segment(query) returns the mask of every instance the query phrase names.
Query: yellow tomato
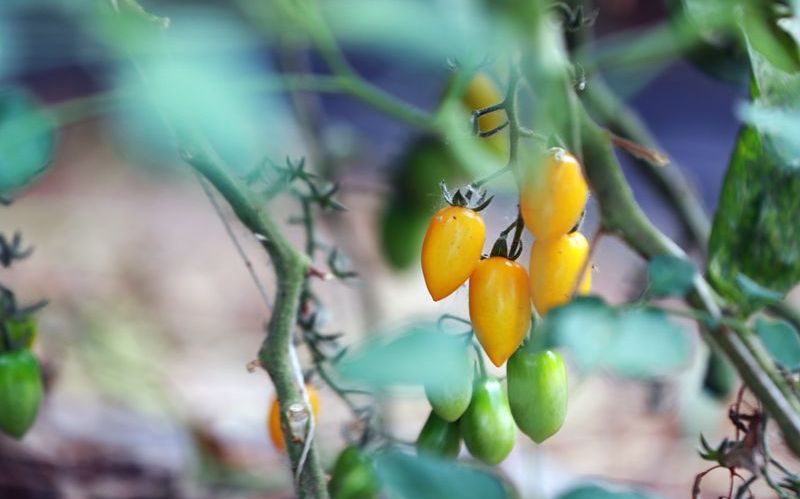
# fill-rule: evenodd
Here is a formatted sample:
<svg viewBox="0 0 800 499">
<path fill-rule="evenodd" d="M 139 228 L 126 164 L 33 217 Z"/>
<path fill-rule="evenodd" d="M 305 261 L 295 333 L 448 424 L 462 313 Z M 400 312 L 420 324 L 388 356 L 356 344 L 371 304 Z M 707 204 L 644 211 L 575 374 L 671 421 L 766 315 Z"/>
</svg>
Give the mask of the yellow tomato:
<svg viewBox="0 0 800 499">
<path fill-rule="evenodd" d="M 577 231 L 552 239 L 535 241 L 531 248 L 530 261 L 530 288 L 533 304 L 539 314 L 544 315 L 551 309 L 570 300 L 580 272 L 584 269 L 589 250 L 589 243 L 583 235 Z M 587 265 L 577 290 L 577 294 L 585 294 L 589 292 L 591 284 L 591 267 Z"/>
<path fill-rule="evenodd" d="M 426 286 L 435 302 L 449 295 L 464 283 L 469 278 L 479 261 L 485 238 L 485 225 L 479 214 L 468 208 L 453 206 L 447 206 L 436 213 L 430 223 L 423 241 L 421 263 Z"/>
<path fill-rule="evenodd" d="M 461 99 L 461 104 L 468 113 L 494 105 L 503 101 L 504 97 L 491 78 L 484 73 L 477 73 L 469 83 Z M 504 123 L 507 119 L 506 111 L 501 110 L 485 114 L 478 119 L 479 130 L 485 132 L 496 128 Z M 508 157 L 508 139 L 505 130 L 483 139 L 502 160 Z"/>
<path fill-rule="evenodd" d="M 526 226 L 537 240 L 554 238 L 565 234 L 577 224 L 584 209 L 588 196 L 588 188 L 580 165 L 576 158 L 562 149 L 553 149 L 548 152 L 543 161 L 529 167 L 521 187 L 520 200 L 520 208 Z"/>
<path fill-rule="evenodd" d="M 528 278 L 526 271 L 520 264 L 503 257 L 492 257 L 480 262 L 471 277 L 469 291 L 469 304 L 470 318 L 477 337 L 493 364 L 499 367 L 509 358 L 523 340 L 530 326 L 531 312 Z"/>
<path fill-rule="evenodd" d="M 280 409 L 279 403 L 277 399 L 273 399 L 270 410 L 268 420 L 268 427 L 270 439 L 277 450 L 282 452 L 285 451 L 285 443 L 281 426 Z M 318 395 L 315 389 L 310 385 L 306 385 L 306 388 L 311 406 L 313 417 L 317 420 L 319 411 L 319 404 Z"/>
</svg>

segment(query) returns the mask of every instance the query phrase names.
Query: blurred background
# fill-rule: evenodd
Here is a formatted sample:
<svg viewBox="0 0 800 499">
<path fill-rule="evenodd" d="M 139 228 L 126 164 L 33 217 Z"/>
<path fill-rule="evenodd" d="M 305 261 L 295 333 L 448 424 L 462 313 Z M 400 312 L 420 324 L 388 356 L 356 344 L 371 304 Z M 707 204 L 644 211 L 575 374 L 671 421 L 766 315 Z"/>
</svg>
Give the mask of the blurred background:
<svg viewBox="0 0 800 499">
<path fill-rule="evenodd" d="M 35 349 L 46 373 L 46 397 L 36 424 L 20 443 L 0 436 L 0 498 L 292 497 L 287 461 L 268 441 L 265 418 L 273 395 L 267 373 L 245 369 L 256 356 L 270 314 L 197 177 L 181 162 L 170 133 L 144 99 L 129 95 L 137 68 L 121 57 L 113 37 L 71 2 L 4 2 L 0 9 L 0 78 L 4 87 L 24 87 L 62 122 L 49 172 L 0 210 L 0 231 L 21 230 L 36 252 L 0 275 L 22 302 L 50 301 L 38 316 L 39 333 Z M 429 300 L 416 257 L 427 220 L 441 202 L 436 194 L 439 177 L 455 182 L 460 177 L 438 171 L 447 157 L 408 153 L 420 141 L 420 132 L 343 95 L 303 93 L 293 99 L 281 92 L 242 92 L 237 78 L 260 73 L 325 73 L 325 63 L 286 27 L 276 27 L 268 12 L 247 2 L 142 2 L 151 12 L 169 17 L 174 51 L 186 55 L 184 66 L 151 59 L 155 90 L 174 100 L 178 113 L 212 131 L 228 157 L 249 168 L 267 156 L 276 162 L 305 156 L 312 169 L 340 183 L 339 201 L 349 210 L 320 217 L 319 239 L 339 248 L 358 279 L 313 283 L 327 309 L 325 330 L 344 333 L 345 344 L 408 321 L 451 313 L 467 317 L 467 287 L 440 303 Z M 583 375 L 570 368 L 570 410 L 562 431 L 539 447 L 520 434 L 514 452 L 499 468 L 524 497 L 552 497 L 577 483 L 594 479 L 646 490 L 666 499 L 688 497 L 694 475 L 708 466 L 697 455 L 699 432 L 717 440 L 733 431 L 726 415 L 731 396 L 713 397 L 704 387 L 706 349 L 693 333 L 691 358 L 672 376 L 636 382 L 601 373 Z M 634 67 L 604 68 L 607 84 L 643 117 L 664 151 L 689 179 L 712 215 L 739 124 L 735 109 L 747 96 L 746 84 L 721 81 L 673 54 Z M 418 41 L 411 29 L 402 51 L 390 41 L 371 44 L 366 23 L 392 12 L 366 9 L 360 22 L 339 30 L 346 55 L 358 73 L 382 89 L 423 109 L 435 109 L 451 74 L 445 56 L 420 54 L 429 26 L 422 21 Z M 615 304 L 640 294 L 644 262 L 611 237 L 602 239 L 593 257 L 594 292 Z M 648 0 L 599 0 L 595 31 L 599 40 L 636 40 L 631 34 L 669 23 L 664 4 Z M 658 226 L 698 257 L 702 255 L 666 200 L 639 168 L 620 155 L 638 200 Z M 388 426 L 401 439 L 414 440 L 429 410 L 422 391 L 405 390 L 385 403 Z M 343 429 L 350 417 L 344 405 L 320 385 L 319 450 L 329 464 L 344 444 Z M 223 214 L 272 297 L 275 293 L 270 264 L 258 243 L 220 200 Z M 489 233 L 496 233 L 514 220 L 516 200 L 503 191 L 485 214 Z M 416 212 L 391 206 L 407 177 L 422 178 L 423 206 Z M 293 199 L 280 197 L 269 206 L 296 245 L 303 245 L 301 230 L 287 222 L 300 211 Z M 470 1 L 414 3 L 418 18 L 438 18 Z M 709 498 L 727 493 L 728 473 L 710 475 L 703 490 Z M 504 72 L 489 63 L 486 71 L 502 89 Z M 596 225 L 596 207 L 590 206 L 585 233 Z M 306 109 L 308 119 L 298 120 L 295 110 Z M 469 23 L 469 10 L 456 20 Z"/>
</svg>

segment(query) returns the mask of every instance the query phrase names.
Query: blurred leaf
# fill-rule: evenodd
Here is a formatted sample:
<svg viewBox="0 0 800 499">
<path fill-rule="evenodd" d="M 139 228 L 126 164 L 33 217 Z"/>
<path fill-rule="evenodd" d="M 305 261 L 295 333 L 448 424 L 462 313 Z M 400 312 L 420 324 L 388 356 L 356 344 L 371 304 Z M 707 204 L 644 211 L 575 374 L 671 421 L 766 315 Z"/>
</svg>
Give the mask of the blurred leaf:
<svg viewBox="0 0 800 499">
<path fill-rule="evenodd" d="M 603 486 L 591 484 L 592 485 L 581 485 L 559 495 L 557 499 L 656 499 L 658 496 L 653 495 L 624 488 L 607 488 Z"/>
<path fill-rule="evenodd" d="M 543 326 L 545 333 L 554 339 L 556 344 L 568 348 L 574 361 L 581 370 L 603 369 L 620 376 L 638 379 L 644 379 L 666 375 L 683 367 L 688 360 L 690 352 L 690 341 L 683 329 L 671 323 L 665 313 L 654 308 L 635 308 L 615 310 L 596 297 L 578 297 L 568 304 L 551 311 L 546 318 Z"/>
<path fill-rule="evenodd" d="M 745 275 L 739 273 L 736 277 L 736 282 L 741 290 L 746 296 L 750 303 L 760 306 L 768 305 L 782 301 L 783 297 L 783 294 L 761 286 Z"/>
<path fill-rule="evenodd" d="M 741 25 L 746 35 L 748 46 L 777 69 L 790 73 L 800 72 L 800 53 L 798 49 L 797 42 L 783 27 L 779 25 L 773 2 L 751 1 L 742 1 Z M 785 26 L 787 22 L 785 18 L 782 22 Z M 788 25 L 791 29 L 791 19 Z"/>
<path fill-rule="evenodd" d="M 55 123 L 51 116 L 41 109 L 32 97 L 25 91 L 15 88 L 0 89 L 0 195 L 8 195 L 28 185 L 48 168 L 54 151 L 55 139 Z"/>
<path fill-rule="evenodd" d="M 434 324 L 423 323 L 413 325 L 405 330 L 388 336 L 382 335 L 373 338 L 355 352 L 349 352 L 336 366 L 342 378 L 380 388 L 396 385 L 428 385 L 433 387 L 444 386 L 468 375 L 469 364 L 465 359 L 466 352 L 463 339 L 440 332 Z"/>
<path fill-rule="evenodd" d="M 660 297 L 667 297 L 669 296 L 680 297 L 684 296 L 692 287 L 696 272 L 694 265 L 685 259 L 669 255 L 659 255 L 650 261 L 648 268 L 649 291 L 653 296 Z"/>
<path fill-rule="evenodd" d="M 375 456 L 375 468 L 384 486 L 384 492 L 391 498 L 424 499 L 494 499 L 502 499 L 511 496 L 505 484 L 496 476 L 478 468 L 462 464 L 456 461 L 439 459 L 425 455 L 415 456 L 397 451 L 381 452 Z"/>
<path fill-rule="evenodd" d="M 794 370 L 800 368 L 800 338 L 797 332 L 792 325 L 783 320 L 773 321 L 760 318 L 756 323 L 756 332 L 767 350 L 773 357 L 777 363 L 790 370 Z"/>
<path fill-rule="evenodd" d="M 715 216 L 709 246 L 709 276 L 716 289 L 724 296 L 736 302 L 746 311 L 754 308 L 748 297 L 739 286 L 739 277 L 742 273 L 759 286 L 784 294 L 800 280 L 800 207 L 800 169 L 786 169 L 753 128 L 745 126 L 740 133 L 721 192 L 719 206 Z"/>
</svg>

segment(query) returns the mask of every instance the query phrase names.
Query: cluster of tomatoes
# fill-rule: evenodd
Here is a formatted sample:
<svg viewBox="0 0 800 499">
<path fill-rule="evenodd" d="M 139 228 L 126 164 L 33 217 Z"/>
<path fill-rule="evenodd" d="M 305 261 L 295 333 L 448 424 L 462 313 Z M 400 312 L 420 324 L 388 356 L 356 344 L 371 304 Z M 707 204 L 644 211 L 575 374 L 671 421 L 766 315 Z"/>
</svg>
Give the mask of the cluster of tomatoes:
<svg viewBox="0 0 800 499">
<path fill-rule="evenodd" d="M 36 335 L 36 324 L 32 315 L 23 317 L 11 317 L 0 322 L 0 394 L 0 431 L 14 438 L 20 439 L 33 424 L 37 415 L 43 392 L 42 378 L 38 362 L 30 350 Z"/>
<path fill-rule="evenodd" d="M 422 270 L 428 290 L 435 301 L 443 300 L 469 280 L 469 314 L 475 336 L 492 363 L 498 368 L 507 362 L 507 395 L 499 380 L 486 375 L 481 368 L 476 380 L 468 377 L 443 389 L 426 391 L 433 410 L 418 439 L 418 448 L 454 457 L 459 453 L 461 437 L 472 455 L 488 464 L 500 463 L 513 448 L 517 426 L 538 444 L 558 431 L 566 415 L 567 393 L 566 369 L 559 353 L 548 350 L 537 350 L 533 341 L 525 342 L 532 323 L 532 307 L 542 316 L 555 307 L 568 301 L 574 293 L 588 293 L 591 276 L 587 261 L 589 246 L 585 237 L 576 230 L 588 198 L 588 188 L 577 159 L 562 149 L 549 149 L 531 165 L 522 181 L 519 206 L 522 220 L 535 239 L 530 252 L 529 272 L 515 260 L 522 251 L 518 237 L 509 250 L 503 233 L 488 256 L 483 256 L 486 228 L 479 211 L 486 206 L 474 206 L 467 195 L 457 194 L 449 199 L 450 204 L 437 212 L 430 223 L 422 247 Z"/>
</svg>

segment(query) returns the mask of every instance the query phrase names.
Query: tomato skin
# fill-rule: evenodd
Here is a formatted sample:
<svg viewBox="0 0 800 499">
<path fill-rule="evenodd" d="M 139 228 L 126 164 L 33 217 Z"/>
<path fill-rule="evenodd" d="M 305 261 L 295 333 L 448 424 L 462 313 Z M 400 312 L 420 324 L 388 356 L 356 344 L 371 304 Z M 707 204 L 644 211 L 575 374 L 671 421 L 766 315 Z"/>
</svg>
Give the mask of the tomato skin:
<svg viewBox="0 0 800 499">
<path fill-rule="evenodd" d="M 378 497 L 379 488 L 379 482 L 366 455 L 361 450 L 354 446 L 348 446 L 338 456 L 331 473 L 332 477 L 328 485 L 329 492 L 332 499 L 369 499 Z"/>
<path fill-rule="evenodd" d="M 466 410 L 471 400 L 473 387 L 473 361 L 465 350 L 464 368 L 462 372 L 454 375 L 452 379 L 440 380 L 439 384 L 429 384 L 425 386 L 426 395 L 434 413 L 446 421 L 451 422 L 456 421 Z"/>
<path fill-rule="evenodd" d="M 497 104 L 503 101 L 504 97 L 491 77 L 485 73 L 479 72 L 470 81 L 460 99 L 462 107 L 468 113 Z M 508 130 L 503 130 L 490 136 L 479 139 L 485 143 L 490 151 L 499 159 L 505 161 L 508 157 L 509 151 Z M 485 114 L 478 119 L 479 130 L 485 132 L 499 127 L 508 119 L 504 109 L 489 113 Z"/>
<path fill-rule="evenodd" d="M 499 367 L 506 361 L 521 343 L 529 329 L 531 320 L 530 291 L 527 274 L 524 268 L 516 262 L 502 257 L 491 257 L 480 262 L 470 279 L 469 296 L 469 306 L 470 316 L 476 336 L 494 365 Z"/>
<path fill-rule="evenodd" d="M 23 350 L 0 353 L 0 431 L 16 439 L 21 439 L 34 422 L 40 405 L 43 393 L 42 379 L 38 362 L 29 350 Z"/>
<path fill-rule="evenodd" d="M 495 465 L 503 461 L 512 450 L 515 442 L 516 430 L 506 394 L 499 382 L 494 379 L 486 378 L 477 382 L 473 392 L 473 398 L 468 409 L 460 420 L 460 428 L 462 437 L 470 453 L 478 459 L 489 465 Z"/>
<path fill-rule="evenodd" d="M 551 309 L 567 302 L 571 299 L 573 290 L 578 294 L 586 294 L 590 291 L 591 283 L 591 267 L 585 263 L 589 253 L 589 244 L 584 235 L 576 231 L 572 233 L 557 237 L 549 240 L 535 241 L 531 248 L 529 267 L 530 271 L 530 291 L 533 305 L 542 317 Z M 579 274 L 586 266 L 580 285 L 575 290 L 575 285 Z"/>
<path fill-rule="evenodd" d="M 277 399 L 273 399 L 268 418 L 268 428 L 270 438 L 275 449 L 281 452 L 285 452 L 285 444 L 283 432 L 281 427 L 280 406 Z M 317 391 L 310 385 L 306 385 L 306 388 L 311 406 L 313 417 L 317 420 L 319 412 L 319 401 Z"/>
<path fill-rule="evenodd" d="M 508 396 L 512 414 L 518 427 L 536 443 L 541 443 L 560 429 L 566 417 L 568 393 L 566 368 L 563 359 L 559 353 L 548 350 L 535 352 L 524 346 L 509 359 L 507 367 L 507 376 Z"/>
<path fill-rule="evenodd" d="M 549 150 L 542 162 L 528 168 L 521 187 L 520 198 L 520 208 L 526 227 L 539 240 L 548 239 L 565 234 L 577 224 L 584 209 L 588 196 L 588 186 L 584 177 L 581 166 L 575 157 L 561 149 Z"/>
<path fill-rule="evenodd" d="M 461 286 L 468 279 L 479 262 L 485 238 L 485 224 L 478 213 L 468 208 L 453 206 L 447 206 L 438 211 L 431 220 L 423 242 L 421 263 L 426 285 L 434 301 L 438 301 L 449 295 Z"/>
<path fill-rule="evenodd" d="M 451 459 L 456 458 L 459 454 L 461 440 L 458 423 L 446 421 L 432 411 L 426 421 L 416 441 L 416 445 L 418 452 Z"/>
</svg>

